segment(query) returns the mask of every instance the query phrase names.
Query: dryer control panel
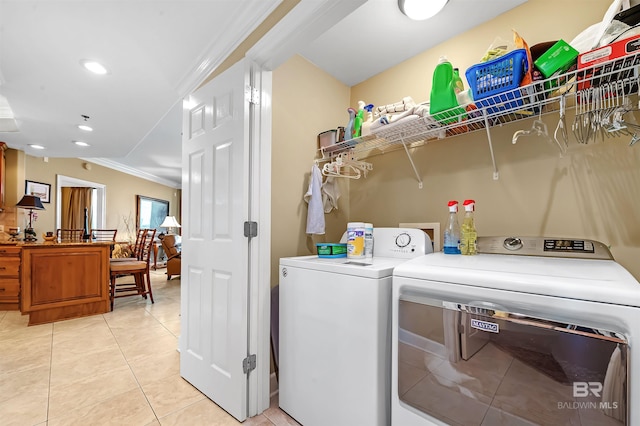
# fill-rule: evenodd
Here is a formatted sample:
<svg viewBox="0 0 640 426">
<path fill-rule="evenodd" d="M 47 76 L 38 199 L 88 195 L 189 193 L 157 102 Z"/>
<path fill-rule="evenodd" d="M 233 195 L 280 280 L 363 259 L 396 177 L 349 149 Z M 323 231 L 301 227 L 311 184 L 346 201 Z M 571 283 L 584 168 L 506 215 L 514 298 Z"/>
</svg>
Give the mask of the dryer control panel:
<svg viewBox="0 0 640 426">
<path fill-rule="evenodd" d="M 533 256 L 594 259 L 613 260 L 613 257 L 607 246 L 600 242 L 586 239 L 557 238 L 539 237 L 526 237 L 508 236 L 506 237 L 478 237 L 477 244 L 479 253 L 520 255 Z"/>
<path fill-rule="evenodd" d="M 374 242 L 373 257 L 380 257 L 404 258 L 408 259 L 433 252 L 433 247 L 429 236 L 423 231 L 419 229 L 407 228 L 378 228 L 374 227 Z"/>
</svg>

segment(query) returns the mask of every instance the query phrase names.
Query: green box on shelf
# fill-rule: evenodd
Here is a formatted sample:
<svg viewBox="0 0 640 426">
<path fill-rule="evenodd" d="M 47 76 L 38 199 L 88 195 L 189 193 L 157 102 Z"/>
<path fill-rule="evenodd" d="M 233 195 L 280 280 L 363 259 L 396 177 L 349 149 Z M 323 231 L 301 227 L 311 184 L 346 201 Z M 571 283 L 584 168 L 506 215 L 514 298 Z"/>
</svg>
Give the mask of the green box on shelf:
<svg viewBox="0 0 640 426">
<path fill-rule="evenodd" d="M 576 62 L 579 52 L 563 40 L 560 40 L 533 62 L 536 67 L 547 79 L 553 77 L 557 76 L 569 70 Z M 554 87 L 556 82 L 552 82 Z"/>
</svg>

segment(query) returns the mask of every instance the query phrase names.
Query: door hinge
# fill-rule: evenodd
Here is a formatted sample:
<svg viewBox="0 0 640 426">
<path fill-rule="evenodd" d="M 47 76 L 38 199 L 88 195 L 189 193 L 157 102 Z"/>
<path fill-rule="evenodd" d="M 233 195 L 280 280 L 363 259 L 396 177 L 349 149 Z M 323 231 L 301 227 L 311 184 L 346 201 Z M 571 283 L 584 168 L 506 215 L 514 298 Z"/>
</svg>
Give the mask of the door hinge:
<svg viewBox="0 0 640 426">
<path fill-rule="evenodd" d="M 256 105 L 260 103 L 260 93 L 258 89 L 252 86 L 247 85 L 245 89 L 245 95 L 246 101 L 252 104 Z"/>
<path fill-rule="evenodd" d="M 248 373 L 256 368 L 256 364 L 257 360 L 255 353 L 245 358 L 242 363 L 243 363 L 243 371 L 245 374 L 249 374 Z"/>
<path fill-rule="evenodd" d="M 251 221 L 248 221 L 244 222 L 244 236 L 248 238 L 258 237 L 257 236 L 257 229 L 258 225 L 257 222 Z"/>
</svg>

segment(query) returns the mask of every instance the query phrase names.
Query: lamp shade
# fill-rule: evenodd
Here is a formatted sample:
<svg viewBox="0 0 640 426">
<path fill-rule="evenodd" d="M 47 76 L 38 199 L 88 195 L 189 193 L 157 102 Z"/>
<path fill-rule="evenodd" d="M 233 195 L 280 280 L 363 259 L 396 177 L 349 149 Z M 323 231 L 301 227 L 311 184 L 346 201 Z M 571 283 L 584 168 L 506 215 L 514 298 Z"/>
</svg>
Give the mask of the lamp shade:
<svg viewBox="0 0 640 426">
<path fill-rule="evenodd" d="M 15 206 L 26 209 L 39 210 L 44 210 L 44 207 L 39 197 L 31 195 L 24 195 L 20 201 Z"/>
<path fill-rule="evenodd" d="M 166 228 L 181 227 L 181 226 L 177 221 L 175 217 L 176 216 L 167 216 L 164 220 L 160 226 Z"/>
</svg>

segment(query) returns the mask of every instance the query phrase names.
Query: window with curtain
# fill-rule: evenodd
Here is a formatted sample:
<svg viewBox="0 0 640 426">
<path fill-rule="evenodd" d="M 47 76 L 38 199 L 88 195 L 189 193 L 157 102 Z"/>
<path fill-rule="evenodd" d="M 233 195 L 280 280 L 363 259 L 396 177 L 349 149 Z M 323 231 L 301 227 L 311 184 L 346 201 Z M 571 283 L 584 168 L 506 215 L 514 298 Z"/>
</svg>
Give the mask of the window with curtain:
<svg viewBox="0 0 640 426">
<path fill-rule="evenodd" d="M 68 229 L 83 229 L 84 225 L 84 217 L 85 207 L 87 210 L 89 227 L 92 227 L 92 201 L 94 188 L 86 187 L 61 187 L 61 228 Z"/>
</svg>

